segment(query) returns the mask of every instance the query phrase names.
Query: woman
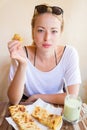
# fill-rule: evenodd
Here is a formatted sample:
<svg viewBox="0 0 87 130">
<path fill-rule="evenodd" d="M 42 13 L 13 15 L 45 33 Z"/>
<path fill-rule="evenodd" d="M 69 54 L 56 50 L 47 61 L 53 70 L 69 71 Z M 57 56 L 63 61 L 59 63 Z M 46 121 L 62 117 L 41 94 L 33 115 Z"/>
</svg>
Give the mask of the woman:
<svg viewBox="0 0 87 130">
<path fill-rule="evenodd" d="M 73 94 L 77 96 L 79 92 L 79 88 L 81 81 L 80 76 L 79 63 L 77 51 L 72 47 L 67 45 L 61 45 L 60 40 L 60 36 L 63 30 L 64 23 L 63 18 L 63 10 L 59 7 L 53 7 L 45 5 L 38 5 L 35 7 L 34 14 L 32 20 L 32 31 L 33 45 L 31 46 L 22 47 L 21 43 L 17 40 L 13 40 L 8 43 L 8 47 L 10 54 L 11 59 L 13 59 L 13 61 L 10 69 L 10 73 L 9 77 L 10 81 L 9 85 L 8 94 L 9 99 L 12 104 L 17 104 L 21 101 L 23 94 L 27 97 L 27 98 L 24 103 L 25 104 L 29 104 L 35 101 L 39 98 L 47 102 L 55 104 L 64 104 L 64 100 L 67 92 L 63 92 L 63 88 L 64 84 L 65 86 L 68 90 L 70 94 Z"/>
</svg>

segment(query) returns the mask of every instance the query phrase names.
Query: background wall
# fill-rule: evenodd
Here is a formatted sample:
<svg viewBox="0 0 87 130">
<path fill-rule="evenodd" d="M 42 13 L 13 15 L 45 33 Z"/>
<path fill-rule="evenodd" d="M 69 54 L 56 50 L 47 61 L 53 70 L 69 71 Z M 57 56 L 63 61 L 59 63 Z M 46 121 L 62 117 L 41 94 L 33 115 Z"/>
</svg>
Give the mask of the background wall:
<svg viewBox="0 0 87 130">
<path fill-rule="evenodd" d="M 65 27 L 64 30 L 62 37 L 63 41 L 62 41 L 65 45 L 65 43 L 73 45 L 78 51 L 80 59 L 80 65 L 82 80 L 82 82 L 80 90 L 80 94 L 82 98 L 86 103 L 87 101 L 87 64 L 86 60 L 87 54 L 86 50 L 87 46 L 87 35 L 86 37 L 87 31 L 87 0 L 49 0 L 31 0 L 33 1 L 27 0 L 0 0 L 0 100 L 8 100 L 7 97 L 6 92 L 7 94 L 7 79 L 9 70 L 10 60 L 10 59 L 7 47 L 7 43 L 15 33 L 19 33 L 23 38 L 24 36 L 24 44 L 31 44 L 32 41 L 31 36 L 31 19 L 33 14 L 34 6 L 41 3 L 47 3 L 51 5 L 56 5 L 61 6 L 64 10 Z"/>
</svg>

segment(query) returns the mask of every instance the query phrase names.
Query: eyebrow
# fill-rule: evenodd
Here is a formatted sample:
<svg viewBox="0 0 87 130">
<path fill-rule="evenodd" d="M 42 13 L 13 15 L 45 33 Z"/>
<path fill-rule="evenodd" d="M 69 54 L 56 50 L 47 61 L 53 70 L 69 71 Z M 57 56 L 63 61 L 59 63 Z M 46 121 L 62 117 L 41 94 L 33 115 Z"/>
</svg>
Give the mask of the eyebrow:
<svg viewBox="0 0 87 130">
<path fill-rule="evenodd" d="M 41 26 L 37 26 L 37 28 L 43 28 L 43 29 L 45 28 Z"/>
<path fill-rule="evenodd" d="M 53 29 L 58 29 L 58 27 L 52 27 L 54 28 L 50 28 Z"/>
<path fill-rule="evenodd" d="M 41 28 L 45 29 L 45 28 L 41 26 L 37 26 L 37 28 Z M 58 27 L 53 27 L 50 29 L 58 29 Z"/>
</svg>

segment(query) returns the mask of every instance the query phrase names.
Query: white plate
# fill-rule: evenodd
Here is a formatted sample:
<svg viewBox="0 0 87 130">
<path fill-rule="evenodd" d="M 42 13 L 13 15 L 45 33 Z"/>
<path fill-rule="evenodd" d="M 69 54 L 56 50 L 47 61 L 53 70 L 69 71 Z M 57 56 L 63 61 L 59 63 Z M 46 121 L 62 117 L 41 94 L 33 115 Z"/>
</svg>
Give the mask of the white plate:
<svg viewBox="0 0 87 130">
<path fill-rule="evenodd" d="M 27 105 L 26 108 L 30 115 L 35 107 L 36 106 L 40 106 L 44 108 L 50 112 L 52 114 L 54 114 L 61 115 L 62 111 L 62 108 L 57 107 L 59 108 L 57 108 L 53 106 L 48 103 L 47 103 L 40 99 L 39 98 L 36 102 L 31 105 Z M 18 128 L 16 124 L 12 119 L 13 118 L 9 117 L 5 119 L 8 121 L 9 125 L 10 124 L 16 129 L 14 130 L 18 130 Z M 35 119 L 36 125 L 37 123 L 39 127 L 43 130 L 48 130 L 48 127 L 45 126 L 41 124 L 37 121 Z M 57 130 L 61 130 L 60 129 L 62 126 L 62 122 L 59 127 L 58 126 Z"/>
</svg>

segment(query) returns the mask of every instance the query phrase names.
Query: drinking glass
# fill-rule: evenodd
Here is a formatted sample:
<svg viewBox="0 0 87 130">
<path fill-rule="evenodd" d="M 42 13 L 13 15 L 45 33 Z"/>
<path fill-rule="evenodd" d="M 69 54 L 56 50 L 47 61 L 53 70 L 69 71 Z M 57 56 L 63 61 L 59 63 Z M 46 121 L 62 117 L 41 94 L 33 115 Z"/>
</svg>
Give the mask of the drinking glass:
<svg viewBox="0 0 87 130">
<path fill-rule="evenodd" d="M 70 94 L 66 96 L 64 104 L 64 118 L 68 121 L 73 122 L 71 121 L 76 121 L 80 118 L 80 114 L 81 110 L 82 102 L 81 98 L 78 96 L 78 97 L 74 95 L 73 95 Z"/>
</svg>

